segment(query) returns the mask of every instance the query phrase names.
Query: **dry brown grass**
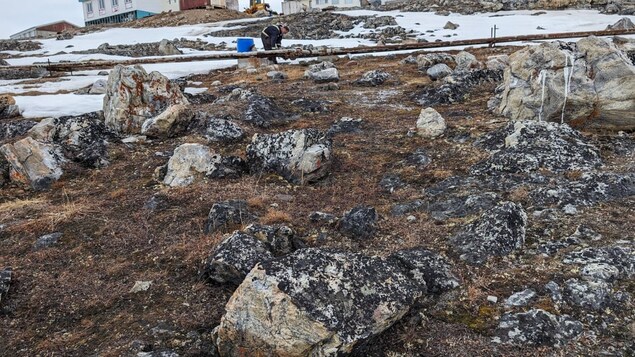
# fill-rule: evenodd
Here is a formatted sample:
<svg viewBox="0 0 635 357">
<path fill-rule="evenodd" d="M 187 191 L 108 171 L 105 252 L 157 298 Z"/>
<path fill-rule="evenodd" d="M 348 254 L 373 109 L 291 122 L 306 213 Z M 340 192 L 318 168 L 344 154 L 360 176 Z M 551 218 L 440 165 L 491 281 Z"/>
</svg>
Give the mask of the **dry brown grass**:
<svg viewBox="0 0 635 357">
<path fill-rule="evenodd" d="M 0 204 L 0 214 L 5 213 L 22 210 L 26 208 L 41 208 L 44 206 L 49 204 L 49 202 L 43 198 L 35 197 L 34 198 L 20 199 L 5 202 Z"/>
<path fill-rule="evenodd" d="M 261 223 L 267 225 L 272 224 L 276 224 L 287 223 L 292 221 L 291 215 L 285 212 L 278 210 L 273 209 L 269 209 L 266 213 L 260 220 Z"/>
</svg>

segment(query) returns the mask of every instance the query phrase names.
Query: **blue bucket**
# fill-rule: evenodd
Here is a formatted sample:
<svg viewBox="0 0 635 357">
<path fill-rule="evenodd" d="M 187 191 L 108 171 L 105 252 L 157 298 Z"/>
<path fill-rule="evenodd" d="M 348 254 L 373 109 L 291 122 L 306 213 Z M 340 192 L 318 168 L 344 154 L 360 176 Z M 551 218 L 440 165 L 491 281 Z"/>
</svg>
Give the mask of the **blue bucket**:
<svg viewBox="0 0 635 357">
<path fill-rule="evenodd" d="M 237 41 L 237 51 L 238 53 L 245 52 L 250 52 L 252 47 L 253 45 L 254 47 L 254 40 L 251 38 L 238 38 Z"/>
</svg>

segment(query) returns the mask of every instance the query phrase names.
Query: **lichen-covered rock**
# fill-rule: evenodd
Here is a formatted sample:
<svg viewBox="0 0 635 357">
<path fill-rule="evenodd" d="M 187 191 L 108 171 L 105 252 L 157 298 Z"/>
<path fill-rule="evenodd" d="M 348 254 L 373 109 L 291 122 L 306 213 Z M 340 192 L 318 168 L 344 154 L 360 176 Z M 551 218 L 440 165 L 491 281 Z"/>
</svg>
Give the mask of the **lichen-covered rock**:
<svg viewBox="0 0 635 357">
<path fill-rule="evenodd" d="M 248 106 L 244 113 L 242 120 L 258 127 L 268 128 L 273 125 L 283 123 L 289 121 L 289 115 L 280 109 L 278 105 L 271 99 L 256 93 L 247 92 L 246 97 L 248 101 Z"/>
<path fill-rule="evenodd" d="M 247 148 L 247 160 L 252 173 L 271 172 L 276 172 L 292 183 L 308 183 L 316 181 L 327 175 L 329 171 L 332 157 L 332 142 L 326 135 L 315 129 L 303 129 L 301 130 L 291 130 L 275 134 L 254 134 L 251 144 Z"/>
<path fill-rule="evenodd" d="M 626 30 L 635 29 L 635 24 L 628 17 L 624 17 L 612 25 L 608 25 L 605 30 Z"/>
<path fill-rule="evenodd" d="M 596 275 L 597 278 L 603 278 L 597 275 L 602 271 L 608 274 L 604 280 L 619 279 L 625 279 L 635 276 L 635 249 L 625 246 L 616 245 L 605 247 L 594 247 L 584 248 L 568 253 L 562 261 L 566 264 L 575 264 L 583 266 L 583 271 L 586 270 L 586 275 Z"/>
<path fill-rule="evenodd" d="M 355 81 L 355 84 L 363 86 L 377 86 L 382 84 L 388 80 L 393 77 L 388 73 L 381 70 L 373 70 L 367 72 L 363 74 L 361 78 Z"/>
<path fill-rule="evenodd" d="M 474 214 L 480 213 L 485 210 L 490 209 L 496 205 L 500 198 L 495 192 L 484 192 L 466 195 L 457 195 L 451 194 L 438 197 L 432 197 L 428 199 L 426 205 L 422 205 L 421 209 L 429 212 L 432 218 L 439 221 L 443 221 L 449 218 L 463 217 Z"/>
<path fill-rule="evenodd" d="M 209 147 L 199 144 L 186 143 L 176 148 L 173 155 L 168 161 L 166 174 L 163 180 L 163 184 L 173 187 L 186 186 L 194 182 L 197 177 L 205 176 L 212 173 L 221 162 L 222 159 L 220 155 L 214 153 Z"/>
<path fill-rule="evenodd" d="M 207 260 L 204 273 L 210 280 L 220 283 L 231 283 L 236 285 L 240 284 L 249 272 L 257 263 L 266 261 L 274 258 L 264 243 L 249 234 L 237 231 L 221 242 L 217 247 L 214 252 Z"/>
<path fill-rule="evenodd" d="M 635 119 L 632 114 L 635 109 L 635 68 L 630 61 L 612 42 L 591 36 L 573 44 L 558 42 L 545 43 L 538 46 L 530 46 L 511 55 L 509 68 L 505 72 L 504 89 L 500 97 L 501 101 L 496 111 L 514 120 L 541 120 L 563 122 L 582 127 L 621 130 L 631 130 L 635 128 Z"/>
<path fill-rule="evenodd" d="M 11 181 L 18 182 L 29 186 L 36 190 L 45 190 L 50 188 L 51 184 L 59 179 L 63 172 L 61 166 L 64 160 L 63 156 L 59 152 L 57 148 L 52 145 L 38 142 L 29 136 L 12 144 L 6 144 L 0 147 L 0 153 L 10 165 L 10 177 Z"/>
<path fill-rule="evenodd" d="M 418 119 L 416 123 L 417 130 L 417 134 L 425 138 L 435 138 L 442 135 L 445 131 L 447 127 L 445 120 L 435 109 L 429 107 L 421 111 Z"/>
<path fill-rule="evenodd" d="M 179 55 L 183 52 L 179 50 L 174 43 L 166 39 L 164 39 L 160 41 L 158 48 L 159 54 L 162 55 L 166 56 L 173 55 Z"/>
<path fill-rule="evenodd" d="M 509 56 L 507 55 L 496 55 L 494 56 L 489 56 L 486 61 L 485 65 L 487 69 L 492 70 L 496 70 L 500 71 L 504 70 L 508 67 L 509 63 Z"/>
<path fill-rule="evenodd" d="M 88 90 L 88 94 L 96 95 L 105 94 L 106 94 L 107 88 L 107 81 L 103 79 L 99 79 L 92 84 Z"/>
<path fill-rule="evenodd" d="M 204 124 L 206 125 L 205 129 L 204 134 L 206 138 L 209 142 L 231 142 L 240 140 L 244 135 L 242 128 L 238 125 L 231 121 L 223 119 L 211 118 Z"/>
<path fill-rule="evenodd" d="M 584 173 L 580 178 L 574 181 L 564 180 L 556 180 L 534 190 L 530 194 L 531 199 L 535 204 L 544 206 L 551 205 L 556 205 L 559 207 L 565 207 L 569 205 L 576 206 L 592 206 L 600 202 L 608 201 L 626 198 L 635 195 L 635 174 L 631 173 L 624 174 L 620 173 Z"/>
<path fill-rule="evenodd" d="M 456 64 L 455 71 L 464 71 L 480 67 L 482 64 L 478 61 L 474 55 L 470 53 L 465 51 L 461 51 L 454 57 Z"/>
<path fill-rule="evenodd" d="M 287 226 L 282 225 L 274 226 L 255 224 L 251 224 L 244 229 L 243 231 L 253 236 L 266 245 L 269 251 L 271 251 L 273 255 L 278 256 L 291 253 L 295 248 L 296 244 L 294 238 L 295 232 Z"/>
<path fill-rule="evenodd" d="M 178 104 L 189 104 L 181 90 L 164 76 L 156 71 L 149 74 L 140 66 L 128 67 L 118 65 L 109 74 L 106 93 L 104 99 L 104 111 L 105 123 L 108 128 L 118 133 L 139 134 L 143 123 L 148 119 L 157 116 L 170 106 Z"/>
<path fill-rule="evenodd" d="M 11 166 L 4 156 L 4 155 L 0 154 L 0 188 L 9 183 L 10 179 L 10 168 Z"/>
<path fill-rule="evenodd" d="M 338 228 L 341 233 L 352 238 L 365 239 L 371 238 L 374 235 L 377 228 L 377 222 L 378 216 L 374 207 L 364 206 L 357 206 L 344 214 L 339 223 Z"/>
<path fill-rule="evenodd" d="M 440 63 L 434 65 L 426 70 L 426 74 L 433 80 L 438 80 L 446 77 L 451 74 L 452 74 L 452 69 L 444 63 Z"/>
<path fill-rule="evenodd" d="M 415 166 L 422 169 L 428 166 L 432 161 L 432 160 L 424 148 L 417 148 L 415 152 L 408 156 L 405 160 L 407 164 Z"/>
<path fill-rule="evenodd" d="M 502 316 L 495 334 L 494 342 L 534 346 L 546 346 L 561 347 L 581 334 L 583 330 L 582 324 L 578 321 L 572 319 L 567 315 L 557 316 L 540 309 L 533 309 L 527 312 L 511 314 L 506 314 Z"/>
<path fill-rule="evenodd" d="M 148 119 L 143 122 L 140 133 L 149 137 L 162 138 L 174 137 L 184 132 L 187 128 L 194 114 L 189 105 L 185 104 L 175 104 L 177 105 L 172 105 L 156 116 Z"/>
<path fill-rule="evenodd" d="M 371 337 L 380 333 L 402 317 L 409 309 L 414 300 L 424 292 L 405 275 L 399 267 L 386 260 L 350 253 L 341 253 L 310 248 L 299 250 L 287 256 L 258 264 L 247 276 L 226 305 L 226 312 L 217 331 L 216 343 L 221 356 L 333 356 L 351 353 L 356 345 Z"/>
<path fill-rule="evenodd" d="M 495 151 L 491 157 L 473 166 L 469 171 L 473 174 L 478 175 L 485 174 L 490 175 L 496 172 L 519 173 L 527 173 L 543 169 L 558 173 L 576 170 L 587 171 L 597 168 L 603 164 L 597 148 L 591 144 L 575 130 L 566 124 L 530 121 L 517 121 L 480 139 L 478 145 Z"/>
<path fill-rule="evenodd" d="M 3 299 L 6 299 L 6 296 L 9 290 L 12 278 L 12 267 L 8 267 L 1 270 L 0 271 L 0 303 L 2 303 Z"/>
<path fill-rule="evenodd" d="M 427 287 L 427 291 L 434 294 L 440 294 L 453 289 L 460 285 L 459 280 L 452 271 L 452 266 L 448 263 L 447 259 L 436 253 L 426 249 L 420 248 L 399 251 L 391 255 L 389 259 L 394 259 L 404 266 L 404 270 L 413 281 L 418 283 L 422 286 Z"/>
<path fill-rule="evenodd" d="M 228 201 L 215 203 L 210 210 L 205 228 L 205 233 L 211 233 L 220 230 L 227 231 L 233 227 L 245 224 L 253 220 L 254 216 L 248 209 L 246 200 L 230 200 Z"/>
<path fill-rule="evenodd" d="M 525 239 L 527 221 L 527 217 L 521 205 L 511 202 L 504 202 L 487 211 L 476 221 L 470 224 L 449 240 L 456 251 L 460 254 L 460 258 L 471 264 L 482 264 L 489 258 L 493 256 L 505 256 L 523 247 Z"/>
<path fill-rule="evenodd" d="M 506 307 L 515 307 L 526 306 L 530 302 L 536 297 L 536 291 L 532 289 L 527 289 L 513 294 L 506 299 L 505 304 Z"/>
<path fill-rule="evenodd" d="M 335 82 L 339 81 L 339 73 L 336 68 L 332 67 L 333 68 L 329 68 L 319 71 L 315 71 L 307 70 L 304 75 L 305 78 L 313 80 L 316 83 L 322 83 Z"/>
<path fill-rule="evenodd" d="M 103 122 L 103 117 L 100 112 L 95 112 L 71 117 L 49 118 L 44 119 L 30 129 L 28 135 L 38 141 L 46 143 L 52 143 L 60 146 L 63 154 L 65 158 L 89 168 L 98 168 L 107 166 L 109 163 L 107 143 L 109 139 L 113 136 L 111 132 L 107 130 Z"/>
<path fill-rule="evenodd" d="M 304 73 L 304 78 L 311 79 L 317 83 L 321 83 L 334 82 L 339 81 L 339 73 L 334 64 L 330 62 L 325 61 L 318 64 L 311 65 Z"/>
<path fill-rule="evenodd" d="M 34 249 L 41 249 L 50 247 L 58 243 L 59 239 L 64 235 L 60 232 L 54 232 L 56 233 L 47 234 L 39 237 L 36 241 L 34 245 Z"/>
<path fill-rule="evenodd" d="M 416 57 L 416 63 L 419 70 L 424 71 L 433 66 L 442 63 L 447 65 L 454 63 L 454 56 L 446 53 L 429 53 L 425 54 L 421 54 Z"/>
<path fill-rule="evenodd" d="M 0 123 L 0 142 L 9 139 L 19 136 L 23 135 L 31 129 L 37 122 L 30 120 L 2 120 Z"/>
<path fill-rule="evenodd" d="M 433 106 L 441 104 L 450 104 L 462 102 L 469 94 L 472 89 L 477 86 L 488 83 L 497 83 L 501 81 L 503 76 L 503 70 L 498 70 L 482 69 L 478 70 L 453 72 L 453 74 L 446 77 L 442 80 L 440 85 L 436 86 L 428 86 L 424 89 L 413 93 L 412 99 L 423 106 Z"/>
<path fill-rule="evenodd" d="M 11 95 L 6 94 L 2 94 L 0 97 L 0 119 L 4 119 L 16 117 L 20 115 L 19 107 L 16 105 L 15 100 Z"/>
<path fill-rule="evenodd" d="M 607 282 L 600 280 L 591 280 L 583 281 L 573 278 L 568 280 L 564 283 L 563 296 L 567 302 L 576 306 L 594 311 L 600 311 L 608 307 L 612 300 L 611 289 Z"/>
<path fill-rule="evenodd" d="M 338 120 L 329 128 L 327 132 L 327 136 L 331 137 L 336 134 L 343 133 L 356 133 L 361 132 L 361 127 L 364 121 L 360 118 L 343 117 Z"/>
</svg>

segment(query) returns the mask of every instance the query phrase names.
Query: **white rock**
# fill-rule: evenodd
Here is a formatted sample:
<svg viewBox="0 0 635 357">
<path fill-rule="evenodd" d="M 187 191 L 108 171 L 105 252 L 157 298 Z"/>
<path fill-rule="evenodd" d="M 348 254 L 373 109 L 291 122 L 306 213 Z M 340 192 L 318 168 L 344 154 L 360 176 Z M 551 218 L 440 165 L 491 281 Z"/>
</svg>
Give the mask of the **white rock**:
<svg viewBox="0 0 635 357">
<path fill-rule="evenodd" d="M 152 283 L 152 281 L 136 281 L 134 285 L 129 292 L 130 293 L 136 293 L 146 291 L 149 289 Z"/>
<path fill-rule="evenodd" d="M 442 135 L 446 129 L 446 124 L 444 118 L 434 109 L 429 107 L 421 111 L 420 115 L 416 123 L 417 129 L 417 133 L 421 136 L 427 138 L 435 138 Z"/>
<path fill-rule="evenodd" d="M 176 148 L 173 155 L 168 162 L 167 171 L 163 181 L 164 184 L 173 187 L 179 187 L 186 186 L 194 182 L 197 176 L 203 176 L 212 171 L 221 160 L 221 156 L 214 153 L 209 147 L 199 144 L 186 143 Z"/>
</svg>

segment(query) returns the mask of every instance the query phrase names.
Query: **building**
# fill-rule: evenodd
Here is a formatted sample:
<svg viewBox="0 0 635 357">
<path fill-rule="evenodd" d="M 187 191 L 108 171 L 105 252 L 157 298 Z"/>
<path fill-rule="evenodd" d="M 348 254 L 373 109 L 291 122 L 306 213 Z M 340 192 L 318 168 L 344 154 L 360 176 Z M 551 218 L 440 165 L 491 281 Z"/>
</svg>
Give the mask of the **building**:
<svg viewBox="0 0 635 357">
<path fill-rule="evenodd" d="M 83 7 L 85 25 L 91 25 L 109 23 L 117 23 L 131 21 L 163 12 L 184 10 L 210 7 L 208 6 L 225 8 L 231 3 L 230 8 L 237 8 L 238 4 L 238 0 L 79 0 Z"/>
<path fill-rule="evenodd" d="M 325 8 L 347 8 L 360 7 L 368 2 L 367 0 L 286 0 L 282 2 L 282 12 L 285 14 L 290 14 L 309 11 L 321 10 Z"/>
<path fill-rule="evenodd" d="M 130 21 L 163 12 L 180 10 L 179 0 L 79 0 L 83 7 L 85 25 L 91 25 L 109 23 L 116 23 Z"/>
<path fill-rule="evenodd" d="M 66 21 L 59 21 L 57 22 L 51 23 L 33 27 L 17 33 L 10 36 L 11 39 L 25 39 L 44 38 L 48 38 L 55 37 L 58 33 L 68 29 L 75 29 L 79 27 Z"/>
</svg>

